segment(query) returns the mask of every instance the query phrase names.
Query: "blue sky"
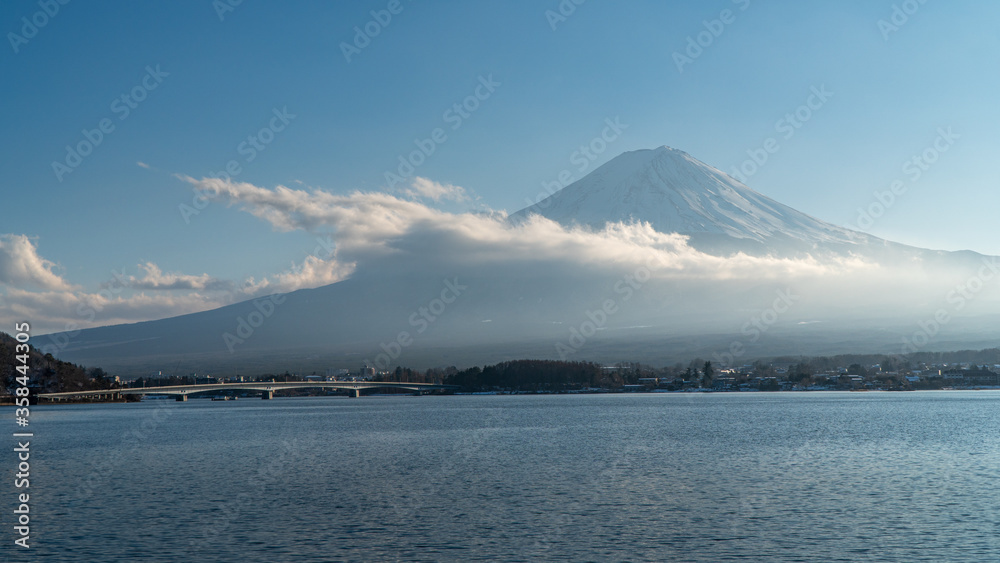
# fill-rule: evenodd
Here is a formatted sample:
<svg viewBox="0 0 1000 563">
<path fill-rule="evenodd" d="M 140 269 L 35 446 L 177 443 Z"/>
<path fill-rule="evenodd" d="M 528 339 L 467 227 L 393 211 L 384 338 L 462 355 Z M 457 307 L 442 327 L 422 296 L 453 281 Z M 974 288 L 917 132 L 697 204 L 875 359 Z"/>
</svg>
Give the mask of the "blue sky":
<svg viewBox="0 0 1000 563">
<path fill-rule="evenodd" d="M 729 173 L 772 138 L 777 148 L 745 183 L 782 203 L 838 225 L 859 227 L 859 208 L 867 208 L 898 179 L 906 188 L 881 216 L 860 225 L 875 235 L 917 246 L 1000 254 L 1000 238 L 993 227 L 997 196 L 999 37 L 995 29 L 1000 6 L 985 2 L 899 1 L 808 2 L 745 0 L 670 2 L 545 1 L 437 2 L 267 2 L 248 0 L 222 12 L 228 1 L 48 3 L 9 1 L 1 4 L 4 126 L 2 235 L 28 237 L 35 258 L 77 292 L 94 292 L 119 272 L 143 278 L 139 264 L 155 264 L 161 273 L 234 281 L 266 279 L 302 262 L 316 247 L 316 233 L 277 231 L 265 221 L 216 201 L 186 218 L 179 207 L 193 204 L 192 184 L 177 177 L 205 178 L 235 162 L 241 170 L 234 180 L 272 189 L 278 186 L 337 193 L 389 191 L 385 175 L 438 127 L 447 133 L 413 175 L 464 188 L 472 200 L 439 204 L 447 210 L 522 208 L 566 169 L 575 180 L 624 151 L 670 145 Z M 573 153 L 600 135 L 608 118 L 628 127 L 581 171 Z M 101 122 L 114 127 L 70 173 L 52 169 Z M 460 121 L 446 111 L 476 93 L 482 81 L 492 81 L 491 91 Z M 906 161 L 936 146 L 948 148 L 914 180 Z M 7 276 L 3 292 L 34 290 L 28 274 Z M 346 59 L 344 49 L 366 25 L 379 31 Z M 795 110 L 809 117 L 789 136 L 775 126 Z M 243 141 L 278 122 L 261 150 L 249 151 Z M 386 25 L 372 23 L 372 13 L 396 9 Z M 121 96 L 132 91 L 144 98 L 126 111 Z M 816 88 L 833 94 L 823 102 L 810 97 Z M 23 18 L 43 23 L 33 34 Z M 701 33 L 702 47 L 685 52 Z M 690 57 L 679 70 L 676 53 Z"/>
</svg>

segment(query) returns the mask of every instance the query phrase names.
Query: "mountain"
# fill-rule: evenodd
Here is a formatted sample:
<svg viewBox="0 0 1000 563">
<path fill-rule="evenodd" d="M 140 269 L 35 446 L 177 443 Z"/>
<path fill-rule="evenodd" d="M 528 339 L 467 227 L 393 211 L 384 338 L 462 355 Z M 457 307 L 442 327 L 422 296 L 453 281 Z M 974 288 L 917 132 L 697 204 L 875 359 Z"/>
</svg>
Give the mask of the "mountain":
<svg viewBox="0 0 1000 563">
<path fill-rule="evenodd" d="M 610 222 L 649 223 L 656 232 L 686 235 L 693 250 L 673 247 L 667 254 L 670 274 L 639 280 L 633 257 L 590 259 L 591 247 L 585 247 L 582 261 L 534 260 L 534 247 L 549 244 L 548 240 L 519 241 L 502 261 L 490 262 L 498 246 L 476 247 L 454 260 L 434 245 L 443 244 L 437 234 L 393 243 L 391 251 L 381 252 L 382 267 L 359 268 L 351 278 L 331 285 L 239 303 L 204 312 L 148 322 L 104 327 L 38 337 L 37 345 L 61 358 L 132 377 L 162 370 L 166 373 L 250 374 L 357 367 L 365 362 L 381 368 L 468 365 L 524 358 L 671 363 L 700 357 L 739 360 L 772 355 L 899 352 L 906 342 L 917 341 L 921 349 L 985 348 L 996 345 L 1000 297 L 983 273 L 986 257 L 972 252 L 942 252 L 911 247 L 832 225 L 772 200 L 681 151 L 664 147 L 623 153 L 547 199 L 507 217 L 510 227 L 532 226 L 532 215 L 599 233 Z M 574 238 L 574 244 L 603 244 L 606 238 Z M 636 236 L 657 238 L 641 228 Z M 743 269 L 728 273 L 731 263 Z"/>
<path fill-rule="evenodd" d="M 845 254 L 854 252 L 869 253 L 891 246 L 898 251 L 909 251 L 908 247 L 822 221 L 782 204 L 751 189 L 735 179 L 679 150 L 665 146 L 657 148 L 627 152 L 609 161 L 585 177 L 535 204 L 511 215 L 511 222 L 521 223 L 534 213 L 568 226 L 585 225 L 599 230 L 609 221 L 646 221 L 659 232 L 689 235 L 692 246 L 706 252 L 725 253 L 740 251 L 757 255 L 769 254 L 792 255 L 821 251 Z"/>
</svg>

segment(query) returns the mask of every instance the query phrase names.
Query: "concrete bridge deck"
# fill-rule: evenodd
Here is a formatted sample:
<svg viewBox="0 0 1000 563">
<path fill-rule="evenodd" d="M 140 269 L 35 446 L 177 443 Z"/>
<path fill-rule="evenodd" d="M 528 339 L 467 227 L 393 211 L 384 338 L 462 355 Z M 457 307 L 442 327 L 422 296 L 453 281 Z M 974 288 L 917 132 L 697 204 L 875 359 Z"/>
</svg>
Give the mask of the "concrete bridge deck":
<svg viewBox="0 0 1000 563">
<path fill-rule="evenodd" d="M 394 388 L 410 390 L 422 395 L 423 391 L 457 389 L 457 386 L 421 383 L 360 381 L 308 381 L 304 382 L 249 382 L 185 385 L 117 389 L 51 393 L 38 393 L 39 398 L 54 400 L 93 396 L 154 395 L 175 395 L 178 401 L 186 401 L 189 394 L 237 390 L 260 391 L 262 399 L 272 399 L 275 391 L 289 389 L 313 388 L 347 389 L 353 397 L 359 397 L 361 390 L 376 388 Z"/>
</svg>

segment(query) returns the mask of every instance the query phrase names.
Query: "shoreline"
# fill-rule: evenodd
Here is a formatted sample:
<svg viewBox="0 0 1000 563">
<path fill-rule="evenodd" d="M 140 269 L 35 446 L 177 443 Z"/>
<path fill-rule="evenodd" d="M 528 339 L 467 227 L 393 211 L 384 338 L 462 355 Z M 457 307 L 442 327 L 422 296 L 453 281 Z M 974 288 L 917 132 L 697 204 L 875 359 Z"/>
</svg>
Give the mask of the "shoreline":
<svg viewBox="0 0 1000 563">
<path fill-rule="evenodd" d="M 670 391 L 666 390 L 634 390 L 624 391 L 618 390 L 568 391 L 470 391 L 429 394 L 423 396 L 499 396 L 522 395 L 642 395 L 665 394 L 753 394 L 812 393 L 834 392 L 839 393 L 863 393 L 878 392 L 887 393 L 941 391 L 1000 391 L 1000 386 L 981 386 L 981 387 L 925 389 L 802 389 L 780 390 L 722 390 L 700 389 Z M 114 404 L 140 403 L 147 401 L 145 399 L 133 400 L 77 400 L 33 402 L 31 406 L 44 405 Z M 373 393 L 363 396 L 378 397 L 396 397 L 419 396 L 407 393 Z M 1 396 L 0 407 L 16 407 L 13 396 Z M 306 398 L 340 396 L 338 395 L 294 395 L 286 396 L 276 395 L 275 398 Z M 212 396 L 190 398 L 193 401 L 212 401 Z"/>
</svg>

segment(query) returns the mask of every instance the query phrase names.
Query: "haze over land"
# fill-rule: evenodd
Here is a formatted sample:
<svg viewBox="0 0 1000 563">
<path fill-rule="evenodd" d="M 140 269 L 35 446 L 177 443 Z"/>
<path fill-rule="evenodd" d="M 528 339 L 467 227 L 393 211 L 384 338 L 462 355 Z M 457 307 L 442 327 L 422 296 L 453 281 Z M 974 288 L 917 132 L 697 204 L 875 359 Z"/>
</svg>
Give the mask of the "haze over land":
<svg viewBox="0 0 1000 563">
<path fill-rule="evenodd" d="M 725 364 L 765 355 L 864 352 L 906 353 L 920 350 L 988 347 L 997 332 L 990 328 L 999 311 L 993 279 L 1000 266 L 994 257 L 918 249 L 826 223 L 770 199 L 679 150 L 662 147 L 625 153 L 539 203 L 509 216 L 502 212 L 451 213 L 426 205 L 423 200 L 467 198 L 465 189 L 419 180 L 407 194 L 356 192 L 344 195 L 279 186 L 272 189 L 216 179 L 184 178 L 209 198 L 255 216 L 279 231 L 304 230 L 332 242 L 328 257 L 316 262 L 343 279 L 330 285 L 262 298 L 183 317 L 51 336 L 51 344 L 61 358 L 139 372 L 161 366 L 223 370 L 243 366 L 304 369 L 352 367 L 365 361 L 378 367 L 460 365 L 521 357 L 668 362 L 699 354 Z"/>
</svg>

